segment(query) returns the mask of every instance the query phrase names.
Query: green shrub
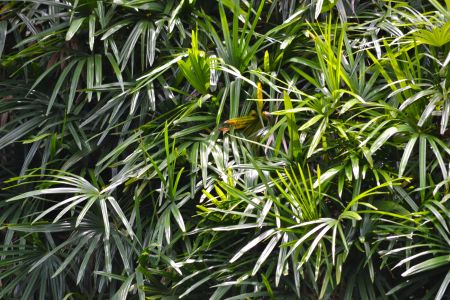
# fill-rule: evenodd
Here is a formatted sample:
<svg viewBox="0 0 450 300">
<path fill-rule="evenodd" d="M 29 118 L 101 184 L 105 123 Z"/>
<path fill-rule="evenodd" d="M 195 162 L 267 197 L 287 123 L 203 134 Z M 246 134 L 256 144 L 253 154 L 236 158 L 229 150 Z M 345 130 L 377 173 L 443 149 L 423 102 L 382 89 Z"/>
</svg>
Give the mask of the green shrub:
<svg viewBox="0 0 450 300">
<path fill-rule="evenodd" d="M 3 184 L 0 193 L 0 299 L 447 299 L 450 279 L 449 133 L 450 93 L 450 2 L 433 0 L 309 1 L 271 0 L 163 1 L 147 0 L 87 1 L 0 1 L 0 179 Z"/>
</svg>

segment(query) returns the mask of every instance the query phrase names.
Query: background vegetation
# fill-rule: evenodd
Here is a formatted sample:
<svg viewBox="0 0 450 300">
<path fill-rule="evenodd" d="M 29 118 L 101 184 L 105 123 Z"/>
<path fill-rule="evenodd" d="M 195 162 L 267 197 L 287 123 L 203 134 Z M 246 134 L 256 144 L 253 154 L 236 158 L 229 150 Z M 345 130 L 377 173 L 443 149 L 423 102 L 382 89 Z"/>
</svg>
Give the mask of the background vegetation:
<svg viewBox="0 0 450 300">
<path fill-rule="evenodd" d="M 447 299 L 450 276 L 449 136 L 450 88 L 450 2 L 437 0 L 349 0 L 271 0 L 263 1 L 215 0 L 113 0 L 26 0 L 0 2 L 0 242 L 0 299 L 419 299 Z"/>
</svg>

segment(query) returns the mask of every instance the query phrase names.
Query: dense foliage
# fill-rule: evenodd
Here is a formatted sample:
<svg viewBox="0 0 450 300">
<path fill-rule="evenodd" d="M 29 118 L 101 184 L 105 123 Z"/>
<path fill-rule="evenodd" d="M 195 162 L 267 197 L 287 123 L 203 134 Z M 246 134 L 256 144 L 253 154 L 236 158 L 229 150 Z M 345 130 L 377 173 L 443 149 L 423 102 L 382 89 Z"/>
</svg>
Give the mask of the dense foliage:
<svg viewBox="0 0 450 300">
<path fill-rule="evenodd" d="M 450 94 L 450 0 L 433 0 L 298 0 L 164 0 L 25 0 L 0 2 L 0 244 L 0 299 L 418 299 L 448 299 L 450 276 L 449 132 Z"/>
</svg>

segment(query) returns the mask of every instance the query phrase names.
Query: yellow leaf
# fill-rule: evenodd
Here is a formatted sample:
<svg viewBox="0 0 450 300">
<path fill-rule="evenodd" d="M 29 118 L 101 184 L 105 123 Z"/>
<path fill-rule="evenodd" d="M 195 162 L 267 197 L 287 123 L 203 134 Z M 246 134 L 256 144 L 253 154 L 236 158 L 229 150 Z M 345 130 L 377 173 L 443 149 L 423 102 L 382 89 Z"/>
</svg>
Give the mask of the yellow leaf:
<svg viewBox="0 0 450 300">
<path fill-rule="evenodd" d="M 256 112 L 253 109 L 251 113 L 249 116 L 246 116 L 230 119 L 224 122 L 226 124 L 232 126 L 236 129 L 240 129 L 245 128 L 251 125 L 257 118 Z"/>
<path fill-rule="evenodd" d="M 257 103 L 258 113 L 261 114 L 263 106 L 263 93 L 262 86 L 261 82 L 258 82 L 257 87 Z"/>
<path fill-rule="evenodd" d="M 266 49 L 264 57 L 264 71 L 268 73 L 269 71 L 270 73 L 270 66 L 269 57 L 269 53 Z"/>
</svg>

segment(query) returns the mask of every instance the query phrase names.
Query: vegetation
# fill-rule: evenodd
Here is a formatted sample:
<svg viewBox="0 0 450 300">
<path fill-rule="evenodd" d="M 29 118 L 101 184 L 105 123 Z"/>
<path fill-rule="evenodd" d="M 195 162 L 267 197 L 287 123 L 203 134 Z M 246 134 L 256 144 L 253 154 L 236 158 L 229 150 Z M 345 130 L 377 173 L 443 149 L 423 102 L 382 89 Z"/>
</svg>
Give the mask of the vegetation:
<svg viewBox="0 0 450 300">
<path fill-rule="evenodd" d="M 280 0 L 165 0 L 24 0 L 0 2 L 0 243 L 0 299 L 447 299 L 450 295 L 449 113 L 450 109 L 450 0 L 304 0 L 300 1 Z"/>
</svg>

